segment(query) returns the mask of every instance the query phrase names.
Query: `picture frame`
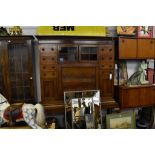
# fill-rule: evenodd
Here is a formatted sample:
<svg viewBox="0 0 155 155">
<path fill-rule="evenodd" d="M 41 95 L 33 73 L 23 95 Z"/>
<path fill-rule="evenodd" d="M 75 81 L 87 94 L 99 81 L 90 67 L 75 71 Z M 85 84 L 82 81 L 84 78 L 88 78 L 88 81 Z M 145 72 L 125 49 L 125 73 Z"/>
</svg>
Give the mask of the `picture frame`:
<svg viewBox="0 0 155 155">
<path fill-rule="evenodd" d="M 111 114 L 107 114 L 106 117 L 106 128 L 109 129 L 135 129 L 136 125 L 135 117 L 135 113 L 132 111 L 128 111 L 130 112 L 124 112 Z"/>
<path fill-rule="evenodd" d="M 137 30 L 137 26 L 117 26 L 117 34 L 120 35 L 127 35 L 136 36 Z"/>
<path fill-rule="evenodd" d="M 138 26 L 137 31 L 137 37 L 140 38 L 153 38 L 153 26 Z"/>
<path fill-rule="evenodd" d="M 120 62 L 118 63 L 120 64 L 116 64 L 114 75 L 114 84 L 115 86 L 120 85 L 125 85 L 127 83 L 128 79 L 127 63 L 127 61 L 122 61 Z M 118 72 L 119 70 L 119 74 Z"/>
</svg>

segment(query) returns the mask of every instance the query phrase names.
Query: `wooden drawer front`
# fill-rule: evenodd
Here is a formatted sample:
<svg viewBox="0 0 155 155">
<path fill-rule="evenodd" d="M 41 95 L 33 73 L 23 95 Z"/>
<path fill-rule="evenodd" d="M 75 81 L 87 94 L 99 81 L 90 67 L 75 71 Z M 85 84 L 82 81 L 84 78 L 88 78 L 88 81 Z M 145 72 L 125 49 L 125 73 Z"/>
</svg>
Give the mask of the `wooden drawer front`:
<svg viewBox="0 0 155 155">
<path fill-rule="evenodd" d="M 114 55 L 114 49 L 113 45 L 106 45 L 104 46 L 100 46 L 100 53 L 102 53 L 104 55 Z"/>
<path fill-rule="evenodd" d="M 42 72 L 41 75 L 42 78 L 56 78 L 57 76 L 57 72 L 53 71 L 47 71 L 49 72 L 45 71 L 47 72 Z"/>
<path fill-rule="evenodd" d="M 112 54 L 101 54 L 100 60 L 101 62 L 108 61 L 114 61 L 114 55 Z"/>
<path fill-rule="evenodd" d="M 108 45 L 106 46 L 101 46 L 100 49 L 100 68 L 105 69 L 110 69 L 114 68 L 114 47 L 112 45 Z"/>
<path fill-rule="evenodd" d="M 47 56 L 49 57 L 45 56 L 42 56 L 41 59 L 41 64 L 56 64 L 57 62 L 57 57 L 55 56 Z"/>
<path fill-rule="evenodd" d="M 55 55 L 53 56 L 57 55 L 57 46 L 56 45 L 46 44 L 41 44 L 39 47 L 39 49 L 42 57 L 43 56 L 48 56 L 53 55 L 51 56 Z"/>
<path fill-rule="evenodd" d="M 114 62 L 106 61 L 100 64 L 100 69 L 113 69 L 114 67 Z"/>
<path fill-rule="evenodd" d="M 56 71 L 57 69 L 58 68 L 54 65 L 49 65 L 45 64 L 47 65 L 41 65 L 41 71 Z"/>
<path fill-rule="evenodd" d="M 82 90 L 90 90 L 94 89 L 92 90 L 96 89 L 96 84 L 95 80 L 89 79 L 91 80 L 82 80 L 84 81 L 78 80 L 66 81 L 65 79 L 63 82 L 63 90 L 66 91 Z"/>
</svg>

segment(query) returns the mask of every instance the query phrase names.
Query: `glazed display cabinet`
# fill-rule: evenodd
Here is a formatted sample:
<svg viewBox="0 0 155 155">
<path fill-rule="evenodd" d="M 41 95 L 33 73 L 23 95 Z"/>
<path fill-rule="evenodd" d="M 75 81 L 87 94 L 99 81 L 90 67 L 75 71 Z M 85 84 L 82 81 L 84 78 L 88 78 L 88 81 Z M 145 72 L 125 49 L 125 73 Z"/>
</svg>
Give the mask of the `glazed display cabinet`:
<svg viewBox="0 0 155 155">
<path fill-rule="evenodd" d="M 33 79 L 32 54 L 33 50 L 32 43 L 33 38 L 31 37 L 1 37 L 0 40 L 0 91 L 11 103 L 18 102 L 32 102 L 34 99 L 34 90 Z"/>
</svg>

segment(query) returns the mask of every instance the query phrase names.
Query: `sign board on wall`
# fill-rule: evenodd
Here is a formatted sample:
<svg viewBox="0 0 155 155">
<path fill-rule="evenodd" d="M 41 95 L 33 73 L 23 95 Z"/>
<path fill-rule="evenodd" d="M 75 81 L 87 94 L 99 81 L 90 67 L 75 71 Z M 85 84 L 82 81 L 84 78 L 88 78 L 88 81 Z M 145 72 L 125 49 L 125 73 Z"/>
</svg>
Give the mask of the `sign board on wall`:
<svg viewBox="0 0 155 155">
<path fill-rule="evenodd" d="M 106 27 L 104 26 L 39 26 L 37 30 L 37 35 L 58 35 L 75 36 L 106 36 Z"/>
</svg>

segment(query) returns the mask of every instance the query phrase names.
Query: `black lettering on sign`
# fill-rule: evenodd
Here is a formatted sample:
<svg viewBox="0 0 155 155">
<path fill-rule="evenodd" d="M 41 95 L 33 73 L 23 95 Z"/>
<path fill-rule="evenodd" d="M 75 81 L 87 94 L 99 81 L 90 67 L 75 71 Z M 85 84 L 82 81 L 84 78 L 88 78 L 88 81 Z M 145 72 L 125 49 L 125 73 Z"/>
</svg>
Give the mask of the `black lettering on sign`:
<svg viewBox="0 0 155 155">
<path fill-rule="evenodd" d="M 66 31 L 66 26 L 60 26 L 59 30 L 62 31 Z"/>
<path fill-rule="evenodd" d="M 59 31 L 59 26 L 53 26 L 53 31 Z"/>
<path fill-rule="evenodd" d="M 74 26 L 53 26 L 53 31 L 74 31 L 74 29 L 75 31 Z"/>
<path fill-rule="evenodd" d="M 67 26 L 67 31 L 74 31 L 74 26 Z"/>
</svg>

